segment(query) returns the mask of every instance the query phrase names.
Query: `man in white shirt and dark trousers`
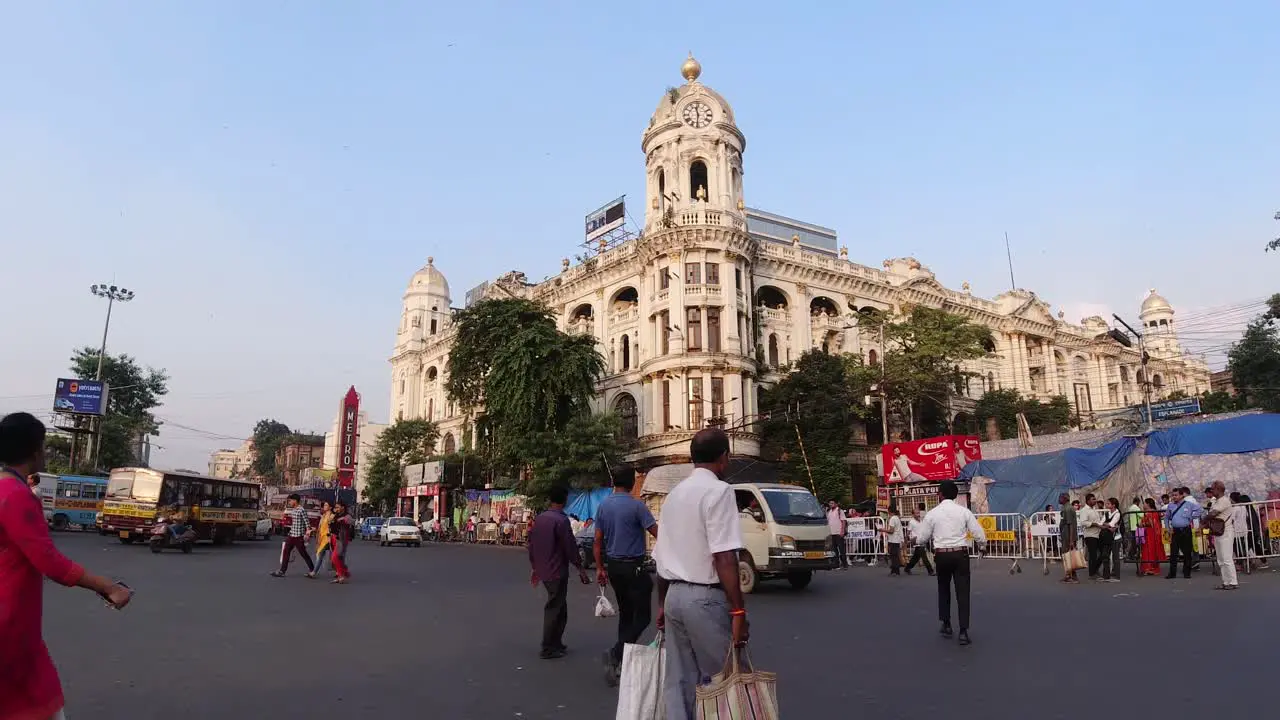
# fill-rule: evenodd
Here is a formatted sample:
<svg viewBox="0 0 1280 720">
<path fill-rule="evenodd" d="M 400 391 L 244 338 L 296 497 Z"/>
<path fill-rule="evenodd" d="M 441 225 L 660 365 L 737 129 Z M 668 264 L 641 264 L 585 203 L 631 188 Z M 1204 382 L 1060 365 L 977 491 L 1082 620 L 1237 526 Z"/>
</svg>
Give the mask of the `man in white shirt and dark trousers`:
<svg viewBox="0 0 1280 720">
<path fill-rule="evenodd" d="M 959 641 L 961 645 L 969 645 L 971 641 L 968 634 L 970 615 L 970 590 L 969 535 L 978 547 L 986 544 L 985 532 L 971 511 L 955 502 L 958 495 L 958 486 L 950 480 L 940 483 L 941 502 L 926 514 L 921 524 L 917 541 L 924 544 L 932 539 L 937 570 L 939 613 L 942 635 L 949 638 L 954 634 L 951 622 L 951 585 L 954 580 L 959 616 Z"/>
<path fill-rule="evenodd" d="M 927 543 L 919 541 L 919 532 L 925 507 L 924 505 L 919 505 L 913 514 L 912 518 L 907 521 L 906 525 L 908 538 L 912 541 L 914 547 L 912 556 L 905 569 L 906 574 L 910 575 L 913 569 L 918 562 L 922 561 L 929 576 L 933 576 L 935 572 L 929 558 Z"/>
<path fill-rule="evenodd" d="M 890 576 L 900 576 L 901 558 L 901 550 L 904 539 L 902 522 L 895 505 L 891 504 L 888 510 L 890 516 L 881 531 L 886 537 L 887 552 L 889 557 Z"/>
<path fill-rule="evenodd" d="M 748 639 L 748 623 L 738 575 L 738 551 L 743 547 L 734 490 L 721 479 L 729 467 L 729 438 L 721 429 L 703 429 L 694 436 L 689 452 L 696 469 L 672 489 L 663 505 L 659 520 L 661 528 L 653 552 L 658 574 L 658 628 L 665 631 L 666 667 L 663 692 L 667 720 L 692 720 L 695 707 L 695 688 L 723 669 L 731 646 L 742 647 Z"/>
</svg>

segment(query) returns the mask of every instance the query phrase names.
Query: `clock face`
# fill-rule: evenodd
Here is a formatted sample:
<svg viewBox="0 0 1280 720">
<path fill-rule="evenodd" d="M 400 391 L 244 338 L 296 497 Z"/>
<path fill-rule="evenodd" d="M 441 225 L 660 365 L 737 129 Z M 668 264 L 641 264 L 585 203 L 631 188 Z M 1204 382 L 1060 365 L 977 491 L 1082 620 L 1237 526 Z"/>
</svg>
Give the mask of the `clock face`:
<svg viewBox="0 0 1280 720">
<path fill-rule="evenodd" d="M 712 120 L 712 111 L 710 107 L 698 100 L 687 105 L 683 110 L 682 117 L 685 123 L 695 128 L 701 129 L 708 126 Z"/>
</svg>

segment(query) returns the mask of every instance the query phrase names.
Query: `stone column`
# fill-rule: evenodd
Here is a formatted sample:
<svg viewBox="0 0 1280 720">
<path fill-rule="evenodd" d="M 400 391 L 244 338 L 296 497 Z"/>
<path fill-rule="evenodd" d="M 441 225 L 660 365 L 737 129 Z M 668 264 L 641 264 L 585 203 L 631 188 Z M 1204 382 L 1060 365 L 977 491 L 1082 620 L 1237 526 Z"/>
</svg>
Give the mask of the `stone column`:
<svg viewBox="0 0 1280 720">
<path fill-rule="evenodd" d="M 789 360 L 785 357 L 780 357 L 780 363 L 795 362 L 801 354 L 810 350 L 813 345 L 811 320 L 809 306 L 808 288 L 805 283 L 795 282 L 796 298 L 790 310 L 792 315 L 791 320 L 791 356 Z"/>
<path fill-rule="evenodd" d="M 721 351 L 727 353 L 740 353 L 743 346 L 743 340 L 739 332 L 740 324 L 738 320 L 738 305 L 736 293 L 733 283 L 736 264 L 736 255 L 730 251 L 725 251 L 723 261 L 719 263 L 720 273 L 720 287 L 723 300 L 720 319 L 721 331 Z"/>
<path fill-rule="evenodd" d="M 671 344 L 680 343 L 680 351 L 688 351 L 688 331 L 684 296 L 685 280 L 684 265 L 685 259 L 681 252 L 673 251 L 669 256 L 669 270 L 674 274 L 674 279 L 670 282 L 669 293 L 669 325 L 674 328 L 679 327 L 679 333 L 672 332 Z"/>
</svg>

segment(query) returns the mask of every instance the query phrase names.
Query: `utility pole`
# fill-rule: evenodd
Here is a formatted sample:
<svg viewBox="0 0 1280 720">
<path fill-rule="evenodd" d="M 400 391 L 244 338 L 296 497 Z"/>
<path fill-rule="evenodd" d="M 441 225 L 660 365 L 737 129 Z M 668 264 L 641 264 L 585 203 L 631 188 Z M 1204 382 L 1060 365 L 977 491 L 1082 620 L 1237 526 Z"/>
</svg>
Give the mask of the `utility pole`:
<svg viewBox="0 0 1280 720">
<path fill-rule="evenodd" d="M 1144 335 L 1133 329 L 1130 325 L 1117 315 L 1113 313 L 1113 318 L 1122 325 L 1138 339 L 1142 377 L 1142 385 L 1147 418 L 1147 431 L 1151 432 L 1153 428 L 1153 418 L 1151 406 L 1149 372 L 1147 368 L 1149 357 L 1145 349 Z"/>
<path fill-rule="evenodd" d="M 96 296 L 108 299 L 108 305 L 97 369 L 96 380 L 101 382 L 104 366 L 106 345 L 110 322 L 112 309 L 115 302 L 125 303 L 131 301 L 135 295 L 133 291 L 114 285 L 103 284 L 91 285 L 91 293 Z M 99 417 L 96 422 L 93 451 L 90 457 L 90 466 L 96 464 L 99 460 L 99 456 L 103 418 Z"/>
</svg>

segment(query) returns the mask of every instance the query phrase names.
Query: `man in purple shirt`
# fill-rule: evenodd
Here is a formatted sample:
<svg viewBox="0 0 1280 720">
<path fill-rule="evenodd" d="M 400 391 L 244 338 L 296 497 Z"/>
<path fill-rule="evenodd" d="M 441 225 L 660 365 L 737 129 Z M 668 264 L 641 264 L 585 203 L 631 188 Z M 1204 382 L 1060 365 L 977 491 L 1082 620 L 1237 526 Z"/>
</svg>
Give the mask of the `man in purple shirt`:
<svg viewBox="0 0 1280 720">
<path fill-rule="evenodd" d="M 566 648 L 562 641 L 567 619 L 568 568 L 570 564 L 577 568 L 582 584 L 589 584 L 590 580 L 582 564 L 568 518 L 563 511 L 569 493 L 565 487 L 553 487 L 549 493 L 549 508 L 537 516 L 528 534 L 528 552 L 532 568 L 531 584 L 541 582 L 546 590 L 548 597 L 544 610 L 542 647 L 540 655 L 541 659 L 557 659 L 565 656 Z"/>
</svg>

